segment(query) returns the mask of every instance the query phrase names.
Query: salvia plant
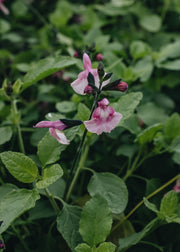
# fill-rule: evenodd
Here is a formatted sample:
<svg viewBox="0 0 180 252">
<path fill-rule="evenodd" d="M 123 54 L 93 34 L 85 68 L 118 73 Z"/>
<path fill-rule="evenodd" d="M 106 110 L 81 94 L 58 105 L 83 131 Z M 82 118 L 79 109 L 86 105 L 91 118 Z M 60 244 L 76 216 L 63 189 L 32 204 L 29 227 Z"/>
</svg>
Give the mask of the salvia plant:
<svg viewBox="0 0 180 252">
<path fill-rule="evenodd" d="M 47 10 L 49 23 L 37 9 L 44 8 L 45 1 L 40 2 L 40 7 L 34 8 L 33 1 L 16 0 L 10 9 L 8 2 L 0 1 L 0 10 L 4 18 L 0 22 L 0 34 L 3 40 L 16 44 L 12 55 L 8 50 L 0 49 L 2 84 L 0 91 L 0 116 L 2 120 L 0 131 L 0 251 L 15 252 L 30 251 L 94 252 L 179 251 L 180 223 L 180 176 L 179 172 L 180 132 L 180 117 L 178 111 L 178 94 L 179 75 L 180 39 L 177 34 L 160 34 L 164 41 L 158 42 L 160 37 L 153 35 L 160 30 L 163 22 L 171 12 L 180 13 L 177 1 L 165 1 L 160 16 L 152 11 L 150 7 L 155 5 L 154 0 L 150 4 L 145 1 L 103 1 L 95 1 L 93 5 L 86 6 L 79 0 L 77 4 L 70 1 L 57 1 L 54 11 L 49 3 Z M 27 23 L 35 17 L 44 25 L 37 34 L 29 37 L 33 27 L 24 26 L 27 30 L 13 23 L 12 11 L 16 18 Z M 22 37 L 10 31 L 10 22 L 24 35 L 23 47 L 29 50 L 21 53 Z M 123 18 L 121 35 L 127 42 L 122 45 L 117 34 L 119 27 L 119 15 Z M 175 88 L 173 96 L 166 87 Z M 126 34 L 126 26 L 131 23 L 129 34 Z M 163 93 L 162 87 L 169 91 L 168 95 Z M 137 27 L 145 30 L 138 33 Z"/>
</svg>

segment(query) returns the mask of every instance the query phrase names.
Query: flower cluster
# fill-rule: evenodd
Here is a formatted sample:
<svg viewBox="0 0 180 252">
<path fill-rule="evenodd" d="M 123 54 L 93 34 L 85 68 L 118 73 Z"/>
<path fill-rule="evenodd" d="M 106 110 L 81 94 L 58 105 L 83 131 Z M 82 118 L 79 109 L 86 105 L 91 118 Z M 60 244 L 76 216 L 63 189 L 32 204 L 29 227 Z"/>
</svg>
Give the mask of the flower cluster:
<svg viewBox="0 0 180 252">
<path fill-rule="evenodd" d="M 100 62 L 97 69 L 93 69 L 91 61 L 88 55 L 84 52 L 83 59 L 83 64 L 85 70 L 79 73 L 78 77 L 75 81 L 71 83 L 71 86 L 75 92 L 81 95 L 92 94 L 94 95 L 95 102 L 95 106 L 92 111 L 92 113 L 88 121 L 73 120 L 65 119 L 61 119 L 57 121 L 42 121 L 38 123 L 33 127 L 38 128 L 49 128 L 50 134 L 54 137 L 62 144 L 68 145 L 69 141 L 65 135 L 62 131 L 71 127 L 77 126 L 83 123 L 88 131 L 99 135 L 104 132 L 109 133 L 117 126 L 120 121 L 122 117 L 121 113 L 115 112 L 113 108 L 109 106 L 109 102 L 107 98 L 105 98 L 99 101 L 97 99 L 102 91 L 110 90 L 114 90 L 124 92 L 128 89 L 128 85 L 120 79 L 110 83 L 110 80 L 112 73 L 108 74 L 104 72 L 103 64 Z"/>
</svg>

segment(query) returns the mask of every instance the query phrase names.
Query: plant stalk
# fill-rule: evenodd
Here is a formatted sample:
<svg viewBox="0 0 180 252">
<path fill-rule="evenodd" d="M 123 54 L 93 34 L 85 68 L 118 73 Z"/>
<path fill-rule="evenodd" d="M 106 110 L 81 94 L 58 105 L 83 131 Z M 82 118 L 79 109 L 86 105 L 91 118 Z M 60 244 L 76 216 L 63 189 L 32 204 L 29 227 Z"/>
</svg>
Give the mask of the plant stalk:
<svg viewBox="0 0 180 252">
<path fill-rule="evenodd" d="M 53 208 L 57 215 L 58 215 L 58 214 L 60 211 L 60 209 L 57 204 L 53 196 L 47 188 L 44 189 L 49 200 Z"/>
</svg>

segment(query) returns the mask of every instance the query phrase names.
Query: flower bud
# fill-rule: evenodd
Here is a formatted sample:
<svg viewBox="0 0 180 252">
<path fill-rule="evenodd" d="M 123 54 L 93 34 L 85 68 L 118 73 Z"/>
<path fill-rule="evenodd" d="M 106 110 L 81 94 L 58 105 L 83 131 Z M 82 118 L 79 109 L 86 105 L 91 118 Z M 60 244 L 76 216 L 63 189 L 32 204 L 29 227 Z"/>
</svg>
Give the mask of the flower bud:
<svg viewBox="0 0 180 252">
<path fill-rule="evenodd" d="M 89 85 L 88 84 L 84 90 L 84 93 L 87 94 L 91 94 L 93 92 L 93 88 Z"/>
<path fill-rule="evenodd" d="M 79 56 L 79 54 L 76 50 L 73 55 L 73 57 L 78 58 Z"/>
<path fill-rule="evenodd" d="M 0 249 L 3 249 L 5 247 L 3 242 L 4 241 L 0 240 Z"/>
<path fill-rule="evenodd" d="M 98 61 L 102 61 L 103 59 L 103 58 L 102 54 L 98 53 L 96 56 L 96 60 Z"/>
<path fill-rule="evenodd" d="M 102 62 L 100 61 L 98 65 L 97 72 L 98 70 L 99 79 L 101 80 L 103 77 L 105 73 L 104 70 L 104 66 Z"/>
<path fill-rule="evenodd" d="M 114 87 L 115 90 L 119 90 L 119 91 L 123 92 L 127 91 L 128 87 L 128 84 L 126 82 L 120 81 L 119 84 Z"/>
</svg>

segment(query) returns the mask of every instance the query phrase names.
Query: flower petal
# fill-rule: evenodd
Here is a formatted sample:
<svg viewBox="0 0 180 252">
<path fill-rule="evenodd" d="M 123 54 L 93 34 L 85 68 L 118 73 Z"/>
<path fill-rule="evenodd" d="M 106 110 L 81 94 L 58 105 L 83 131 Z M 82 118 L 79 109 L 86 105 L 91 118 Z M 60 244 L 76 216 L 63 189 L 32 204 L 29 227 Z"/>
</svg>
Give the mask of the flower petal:
<svg viewBox="0 0 180 252">
<path fill-rule="evenodd" d="M 57 129 L 53 128 L 49 128 L 49 131 L 51 135 L 57 139 L 57 141 L 61 143 L 61 144 L 68 145 L 70 142 L 66 137 L 64 133 Z"/>
<path fill-rule="evenodd" d="M 62 122 L 60 121 L 62 120 L 59 120 L 55 121 L 42 121 L 38 123 L 33 127 L 36 128 L 54 128 L 60 130 L 64 130 L 67 126 Z"/>
</svg>

